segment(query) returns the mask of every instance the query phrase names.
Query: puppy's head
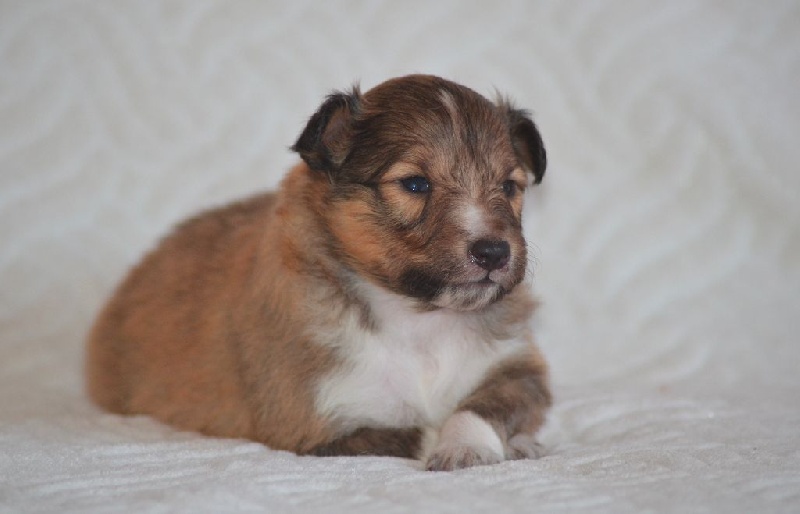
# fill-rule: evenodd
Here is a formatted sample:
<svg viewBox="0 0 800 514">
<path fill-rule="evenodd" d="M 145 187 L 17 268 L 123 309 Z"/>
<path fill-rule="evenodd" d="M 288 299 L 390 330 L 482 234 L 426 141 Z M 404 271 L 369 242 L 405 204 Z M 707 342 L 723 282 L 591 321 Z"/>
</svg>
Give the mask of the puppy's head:
<svg viewBox="0 0 800 514">
<path fill-rule="evenodd" d="M 523 278 L 527 262 L 526 247 L 521 228 L 522 197 L 532 173 L 534 183 L 541 182 L 546 166 L 546 155 L 539 132 L 527 113 L 502 100 L 495 104 L 466 87 L 432 76 L 408 76 L 387 81 L 362 95 L 357 87 L 348 93 L 334 93 L 320 106 L 293 147 L 313 171 L 314 180 L 326 181 L 327 198 L 320 198 L 320 209 L 332 236 L 332 251 L 355 272 L 392 291 L 419 300 L 426 308 L 481 309 L 511 291 Z"/>
</svg>

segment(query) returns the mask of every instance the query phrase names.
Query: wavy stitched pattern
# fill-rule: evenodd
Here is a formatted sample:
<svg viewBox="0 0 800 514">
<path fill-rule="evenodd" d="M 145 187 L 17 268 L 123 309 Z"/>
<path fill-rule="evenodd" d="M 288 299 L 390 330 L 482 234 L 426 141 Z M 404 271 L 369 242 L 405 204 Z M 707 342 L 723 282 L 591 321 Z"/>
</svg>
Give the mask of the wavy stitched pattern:
<svg viewBox="0 0 800 514">
<path fill-rule="evenodd" d="M 800 94 L 800 6 L 794 1 L 557 2 L 393 2 L 29 1 L 0 1 L 0 454 L 0 510 L 53 512 L 278 510 L 295 511 L 508 510 L 536 505 L 545 511 L 639 512 L 645 510 L 744 512 L 796 510 L 800 497 L 797 408 L 800 319 Z M 174 223 L 197 210 L 274 186 L 296 159 L 287 149 L 327 91 L 360 81 L 365 89 L 391 76 L 411 72 L 439 73 L 491 96 L 495 87 L 533 111 L 547 143 L 551 166 L 543 184 L 528 195 L 526 232 L 531 245 L 535 287 L 544 304 L 537 322 L 540 344 L 551 362 L 558 403 L 542 436 L 552 455 L 536 462 L 514 462 L 448 476 L 419 473 L 414 463 L 385 459 L 301 459 L 240 441 L 217 441 L 171 431 L 148 420 L 127 420 L 99 413 L 83 398 L 81 368 L 84 335 L 94 315 L 124 271 Z"/>
</svg>

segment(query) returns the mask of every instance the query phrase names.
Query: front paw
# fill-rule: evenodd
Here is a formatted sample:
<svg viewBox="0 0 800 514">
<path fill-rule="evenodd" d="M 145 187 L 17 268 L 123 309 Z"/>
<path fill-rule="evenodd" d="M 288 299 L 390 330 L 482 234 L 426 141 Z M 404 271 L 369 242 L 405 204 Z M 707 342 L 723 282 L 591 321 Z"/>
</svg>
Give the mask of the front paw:
<svg viewBox="0 0 800 514">
<path fill-rule="evenodd" d="M 504 460 L 504 445 L 492 426 L 485 420 L 470 411 L 459 411 L 450 416 L 446 421 L 439 432 L 439 439 L 431 454 L 426 460 L 426 469 L 433 471 L 447 471 L 475 466 L 499 463 Z"/>
<path fill-rule="evenodd" d="M 545 449 L 536 439 L 534 435 L 521 433 L 511 438 L 508 442 L 506 453 L 506 458 L 511 460 L 526 459 L 538 459 L 545 455 Z"/>
<path fill-rule="evenodd" d="M 490 447 L 450 446 L 436 449 L 428 458 L 426 462 L 426 470 L 431 471 L 451 471 L 475 466 L 495 464 L 502 461 L 503 457 Z"/>
</svg>

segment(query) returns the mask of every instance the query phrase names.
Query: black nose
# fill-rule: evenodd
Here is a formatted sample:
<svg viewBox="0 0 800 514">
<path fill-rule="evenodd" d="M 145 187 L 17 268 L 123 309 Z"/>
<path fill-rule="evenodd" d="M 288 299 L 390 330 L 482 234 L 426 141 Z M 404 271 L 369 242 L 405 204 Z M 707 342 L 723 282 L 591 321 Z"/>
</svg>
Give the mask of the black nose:
<svg viewBox="0 0 800 514">
<path fill-rule="evenodd" d="M 509 259 L 510 253 L 510 246 L 508 242 L 504 241 L 478 240 L 470 247 L 469 252 L 475 263 L 484 269 L 490 271 L 499 269 L 506 265 Z"/>
</svg>

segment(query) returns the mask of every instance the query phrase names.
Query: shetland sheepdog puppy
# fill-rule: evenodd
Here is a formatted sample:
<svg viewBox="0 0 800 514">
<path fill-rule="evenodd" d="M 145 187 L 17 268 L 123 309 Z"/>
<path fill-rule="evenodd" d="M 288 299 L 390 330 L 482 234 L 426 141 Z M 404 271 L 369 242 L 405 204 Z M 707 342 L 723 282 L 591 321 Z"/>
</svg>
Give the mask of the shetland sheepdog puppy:
<svg viewBox="0 0 800 514">
<path fill-rule="evenodd" d="M 97 404 L 115 413 L 149 415 L 177 427 L 215 436 L 252 439 L 279 450 L 322 456 L 370 454 L 420 459 L 427 470 L 448 470 L 537 456 L 541 450 L 534 437 L 551 402 L 545 361 L 533 341 L 530 322 L 535 306 L 526 277 L 527 254 L 520 221 L 525 187 L 541 181 L 547 164 L 541 136 L 530 116 L 503 99 L 493 102 L 464 86 L 433 76 L 413 75 L 389 80 L 363 94 L 357 88 L 328 95 L 292 147 L 303 160 L 290 171 L 277 190 L 201 214 L 182 223 L 130 272 L 99 316 L 88 340 L 87 375 L 89 394 Z"/>
</svg>

